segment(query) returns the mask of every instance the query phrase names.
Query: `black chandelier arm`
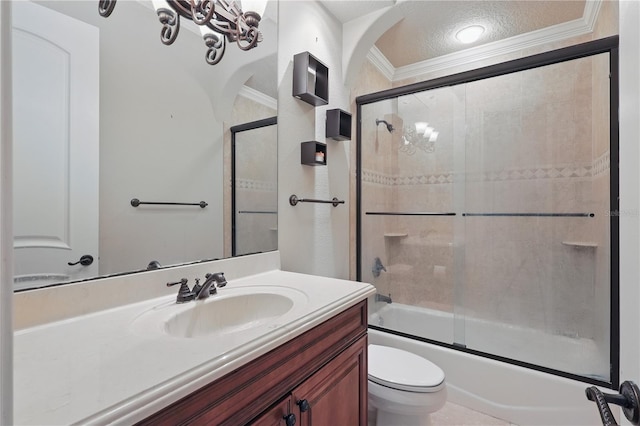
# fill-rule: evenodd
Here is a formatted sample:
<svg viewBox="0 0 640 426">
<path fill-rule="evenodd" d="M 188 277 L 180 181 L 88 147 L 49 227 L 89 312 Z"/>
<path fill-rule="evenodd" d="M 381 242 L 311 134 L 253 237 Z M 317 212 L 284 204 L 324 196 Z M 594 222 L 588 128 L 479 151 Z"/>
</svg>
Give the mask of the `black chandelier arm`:
<svg viewBox="0 0 640 426">
<path fill-rule="evenodd" d="M 176 39 L 179 33 L 180 25 L 180 18 L 178 14 L 174 11 L 169 9 L 162 8 L 157 10 L 159 20 L 162 25 L 161 34 L 161 42 L 166 45 L 171 45 Z"/>
<path fill-rule="evenodd" d="M 191 0 L 191 18 L 195 24 L 202 26 L 206 24 L 212 20 L 216 12 L 215 4 L 215 0 Z"/>
<path fill-rule="evenodd" d="M 228 22 L 212 20 L 206 26 L 216 32 L 227 37 L 227 41 L 236 41 L 236 31 Z"/>
<path fill-rule="evenodd" d="M 261 33 L 254 27 L 250 27 L 245 33 L 238 37 L 236 41 L 239 48 L 245 51 L 249 50 L 255 47 L 261 37 Z M 244 44 L 241 42 L 248 42 L 248 44 Z"/>
<path fill-rule="evenodd" d="M 166 0 L 168 7 L 156 10 L 161 27 L 161 42 L 166 45 L 170 45 L 174 43 L 178 36 L 180 28 L 180 17 L 186 18 L 201 26 L 205 26 L 213 32 L 203 36 L 207 50 L 205 58 L 208 64 L 214 65 L 220 62 L 225 52 L 227 42 L 236 42 L 239 48 L 244 51 L 254 48 L 262 39 L 262 34 L 258 29 L 261 18 L 258 13 L 251 11 L 243 12 L 235 0 Z M 103 17 L 109 17 L 114 10 L 117 0 L 98 0 L 99 14 Z"/>
<path fill-rule="evenodd" d="M 167 4 L 179 15 L 183 17 L 192 20 L 192 8 L 191 1 L 179 0 L 166 0 Z"/>
<path fill-rule="evenodd" d="M 203 38 L 208 49 L 207 49 L 205 57 L 206 62 L 210 65 L 215 65 L 220 62 L 220 61 L 224 55 L 226 46 L 226 41 L 224 37 L 219 37 L 214 34 L 206 34 Z"/>
<path fill-rule="evenodd" d="M 114 9 L 116 5 L 116 0 L 99 0 L 99 2 L 98 7 L 100 16 L 105 17 L 105 18 L 110 16 Z"/>
<path fill-rule="evenodd" d="M 235 41 L 239 35 L 238 17 L 242 17 L 241 13 L 237 8 L 235 2 L 230 5 L 228 1 L 224 0 L 218 0 L 217 5 L 215 19 L 211 21 L 209 26 L 214 28 L 214 30 L 227 36 L 227 41 Z"/>
</svg>

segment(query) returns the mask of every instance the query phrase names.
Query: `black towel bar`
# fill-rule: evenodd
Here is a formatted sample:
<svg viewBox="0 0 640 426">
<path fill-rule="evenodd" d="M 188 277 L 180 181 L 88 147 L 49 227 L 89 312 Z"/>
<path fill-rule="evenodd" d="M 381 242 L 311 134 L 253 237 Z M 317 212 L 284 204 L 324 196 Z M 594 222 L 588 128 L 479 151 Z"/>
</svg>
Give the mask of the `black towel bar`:
<svg viewBox="0 0 640 426">
<path fill-rule="evenodd" d="M 198 206 L 202 208 L 204 208 L 209 204 L 204 201 L 200 201 L 199 203 L 192 203 L 170 202 L 147 202 L 141 201 L 137 198 L 133 198 L 130 203 L 133 207 L 138 207 L 138 206 L 143 204 L 152 205 L 179 205 Z"/>
<path fill-rule="evenodd" d="M 299 198 L 295 195 L 291 195 L 289 199 L 289 201 L 290 205 L 295 206 L 300 202 L 320 203 L 331 204 L 335 207 L 336 207 L 340 204 L 344 204 L 346 202 L 343 200 L 339 200 L 335 197 L 331 200 L 325 200 L 311 199 Z"/>
</svg>

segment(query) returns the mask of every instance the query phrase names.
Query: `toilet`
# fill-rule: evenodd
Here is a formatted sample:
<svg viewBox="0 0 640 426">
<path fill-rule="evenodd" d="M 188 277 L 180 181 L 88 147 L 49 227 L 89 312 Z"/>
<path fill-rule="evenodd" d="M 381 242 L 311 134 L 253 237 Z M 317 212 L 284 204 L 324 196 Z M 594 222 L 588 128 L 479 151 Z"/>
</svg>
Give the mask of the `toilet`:
<svg viewBox="0 0 640 426">
<path fill-rule="evenodd" d="M 431 362 L 415 354 L 396 348 L 371 344 L 368 347 L 368 393 L 370 424 L 381 426 L 425 426 L 430 425 L 430 414 L 443 407 L 447 399 L 447 395 L 444 371 Z"/>
</svg>

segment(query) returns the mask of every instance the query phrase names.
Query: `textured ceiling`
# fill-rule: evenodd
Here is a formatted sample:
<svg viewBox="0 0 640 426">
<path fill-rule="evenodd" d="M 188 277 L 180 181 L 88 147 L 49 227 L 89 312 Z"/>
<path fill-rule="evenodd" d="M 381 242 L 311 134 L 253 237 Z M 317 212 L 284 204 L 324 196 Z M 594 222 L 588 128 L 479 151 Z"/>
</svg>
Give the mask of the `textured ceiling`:
<svg viewBox="0 0 640 426">
<path fill-rule="evenodd" d="M 376 46 L 395 68 L 427 60 L 475 46 L 500 40 L 569 21 L 581 18 L 584 12 L 585 0 L 504 0 L 500 1 L 486 0 L 460 1 L 452 0 L 407 0 L 396 4 L 401 11 L 404 18 L 390 29 L 377 40 Z M 343 23 L 372 11 L 396 3 L 391 1 L 378 1 L 352 0 L 346 1 L 324 0 L 324 6 Z M 471 44 L 461 44 L 455 39 L 455 35 L 460 29 L 473 24 L 483 25 L 486 30 L 479 40 Z"/>
</svg>

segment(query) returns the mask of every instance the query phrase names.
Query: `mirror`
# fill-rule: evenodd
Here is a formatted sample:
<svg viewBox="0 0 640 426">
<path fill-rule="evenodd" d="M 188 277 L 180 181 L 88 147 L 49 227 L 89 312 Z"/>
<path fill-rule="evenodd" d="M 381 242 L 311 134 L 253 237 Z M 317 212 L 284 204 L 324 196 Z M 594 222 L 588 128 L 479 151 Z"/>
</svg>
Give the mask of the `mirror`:
<svg viewBox="0 0 640 426">
<path fill-rule="evenodd" d="M 277 115 L 277 2 L 269 1 L 259 27 L 264 37 L 257 47 L 245 52 L 229 41 L 223 59 L 213 67 L 205 62 L 206 47 L 196 25 L 183 18 L 176 42 L 167 47 L 160 42 L 161 26 L 150 1 L 118 1 L 110 18 L 98 16 L 98 1 L 60 1 L 16 2 L 13 13 L 14 121 L 14 222 L 15 290 L 22 290 L 61 283 L 231 256 L 231 195 L 223 182 L 230 182 L 230 127 Z"/>
<path fill-rule="evenodd" d="M 232 139 L 232 252 L 233 256 L 275 250 L 277 247 L 277 116 L 266 119 L 231 127 Z"/>
</svg>

